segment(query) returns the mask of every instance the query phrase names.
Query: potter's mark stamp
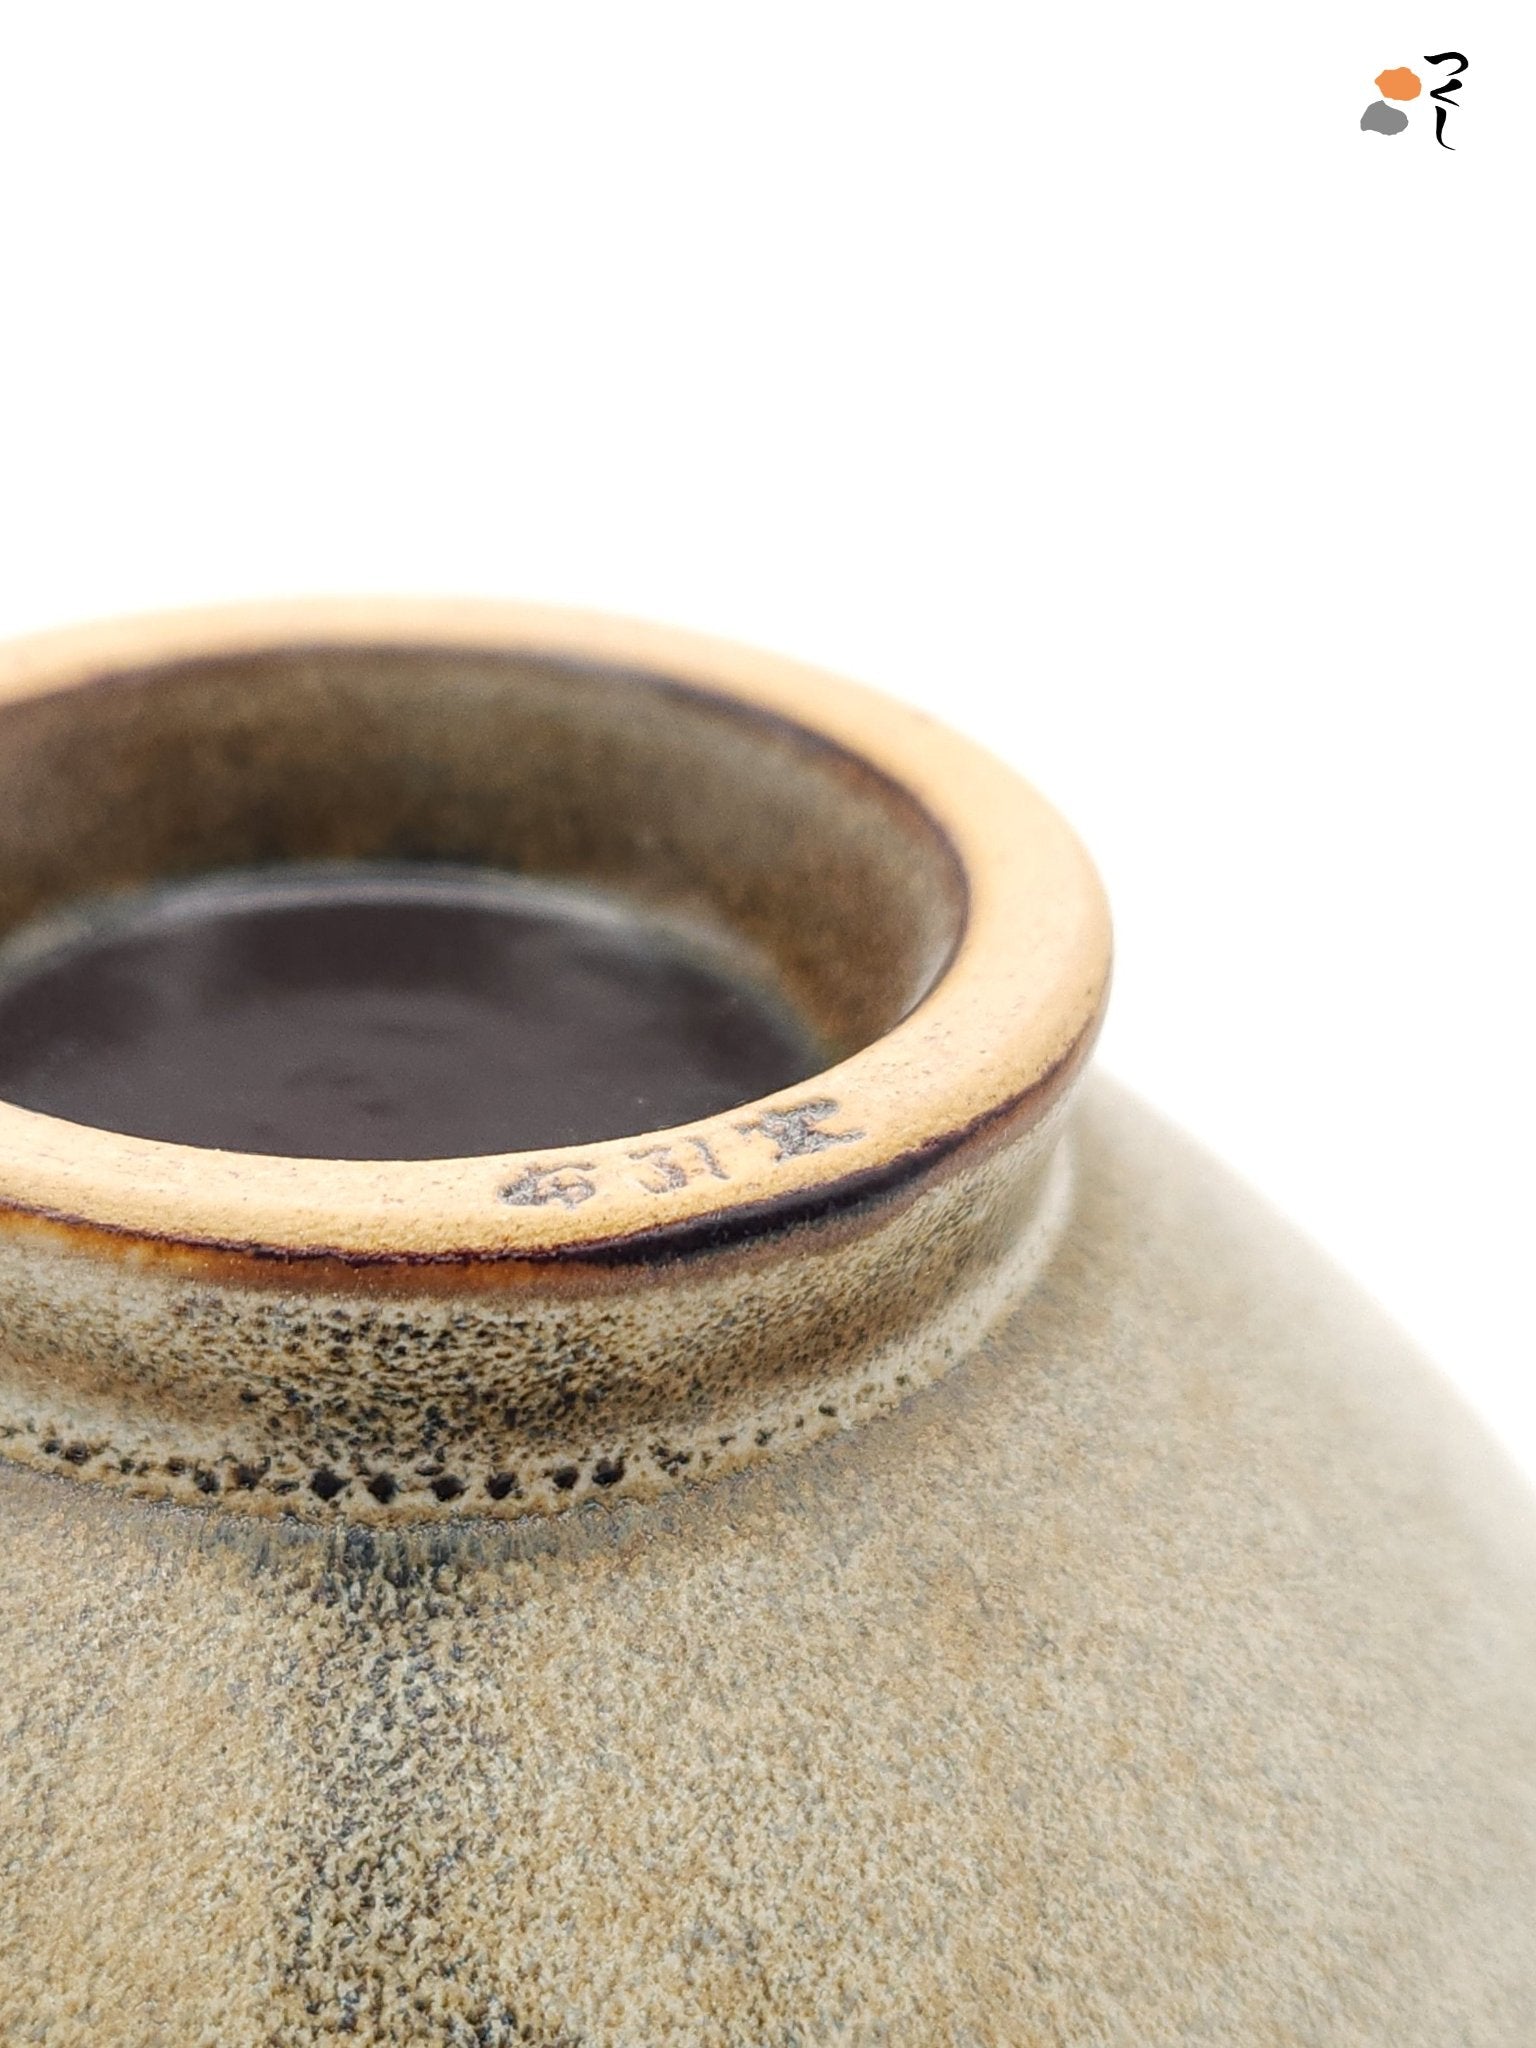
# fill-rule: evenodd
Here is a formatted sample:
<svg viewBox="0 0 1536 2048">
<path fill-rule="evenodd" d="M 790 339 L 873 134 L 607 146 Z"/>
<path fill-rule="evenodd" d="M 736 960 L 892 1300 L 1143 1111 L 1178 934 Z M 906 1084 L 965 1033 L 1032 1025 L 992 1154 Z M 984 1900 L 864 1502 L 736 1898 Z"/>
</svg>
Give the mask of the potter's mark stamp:
<svg viewBox="0 0 1536 2048">
<path fill-rule="evenodd" d="M 512 1206 L 577 1208 L 605 1190 L 636 1191 L 656 1198 L 672 1194 L 704 1180 L 729 1183 L 738 1171 L 762 1161 L 764 1146 L 770 1147 L 773 1165 L 810 1155 L 863 1138 L 862 1129 L 836 1127 L 842 1108 L 834 1098 L 821 1097 L 786 1108 L 767 1110 L 709 1138 L 689 1137 L 631 1148 L 622 1163 L 601 1165 L 588 1161 L 534 1162 L 499 1190 L 501 1200 Z"/>
<path fill-rule="evenodd" d="M 640 1148 L 629 1153 L 628 1157 L 645 1169 L 638 1183 L 647 1193 L 662 1194 L 682 1188 L 697 1178 L 708 1177 L 727 1182 L 731 1177 L 708 1142 L 701 1138 L 688 1138 L 671 1145 L 661 1144 Z"/>
<path fill-rule="evenodd" d="M 839 1113 L 839 1104 L 831 1098 L 819 1098 L 808 1103 L 781 1110 L 767 1111 L 749 1122 L 737 1124 L 735 1128 L 744 1134 L 760 1133 L 775 1145 L 775 1158 L 779 1161 L 815 1153 L 833 1146 L 854 1141 L 865 1134 L 860 1130 L 842 1131 L 826 1129 L 826 1119 Z"/>
<path fill-rule="evenodd" d="M 558 1203 L 571 1209 L 592 1198 L 598 1192 L 591 1163 L 577 1162 L 548 1167 L 533 1165 L 499 1191 L 501 1199 L 512 1206 L 543 1207 Z"/>
</svg>

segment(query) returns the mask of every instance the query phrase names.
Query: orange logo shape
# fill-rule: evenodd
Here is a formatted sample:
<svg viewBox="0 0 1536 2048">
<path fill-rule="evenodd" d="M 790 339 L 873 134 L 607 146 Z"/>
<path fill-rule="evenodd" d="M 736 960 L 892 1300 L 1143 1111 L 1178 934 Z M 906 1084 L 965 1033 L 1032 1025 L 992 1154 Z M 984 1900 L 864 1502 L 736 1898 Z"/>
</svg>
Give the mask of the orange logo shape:
<svg viewBox="0 0 1536 2048">
<path fill-rule="evenodd" d="M 1411 100 L 1419 96 L 1421 91 L 1421 80 L 1409 67 L 1388 68 L 1376 77 L 1375 82 L 1384 99 L 1404 101 Z"/>
</svg>

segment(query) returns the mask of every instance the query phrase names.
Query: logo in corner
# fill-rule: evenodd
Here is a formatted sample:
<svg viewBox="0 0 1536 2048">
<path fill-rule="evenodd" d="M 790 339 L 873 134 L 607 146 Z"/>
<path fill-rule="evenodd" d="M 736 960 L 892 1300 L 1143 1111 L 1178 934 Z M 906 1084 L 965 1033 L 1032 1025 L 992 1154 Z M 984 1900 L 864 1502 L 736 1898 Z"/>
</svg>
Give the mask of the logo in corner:
<svg viewBox="0 0 1536 2048">
<path fill-rule="evenodd" d="M 1361 131 L 1391 136 L 1402 133 L 1409 125 L 1409 115 L 1402 105 L 1420 98 L 1424 83 L 1418 73 L 1404 65 L 1383 70 L 1374 81 L 1382 97 L 1367 107 L 1360 120 Z M 1451 66 L 1429 92 L 1435 108 L 1435 141 L 1449 150 L 1455 147 L 1444 138 L 1449 110 L 1460 103 L 1455 96 L 1461 92 L 1462 75 L 1467 71 L 1469 59 L 1461 52 L 1449 51 L 1421 58 L 1424 66 Z"/>
</svg>

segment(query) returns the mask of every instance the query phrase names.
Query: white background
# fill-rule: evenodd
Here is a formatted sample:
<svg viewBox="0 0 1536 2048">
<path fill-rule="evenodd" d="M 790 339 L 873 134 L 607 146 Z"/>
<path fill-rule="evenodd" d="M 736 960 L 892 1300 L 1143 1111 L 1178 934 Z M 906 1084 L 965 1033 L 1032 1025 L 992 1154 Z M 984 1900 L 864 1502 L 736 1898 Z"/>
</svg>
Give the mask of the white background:
<svg viewBox="0 0 1536 2048">
<path fill-rule="evenodd" d="M 1098 854 L 1117 909 L 1120 966 L 1103 1059 L 1230 1159 L 1335 1252 L 1440 1359 L 1532 1472 L 1530 883 L 1530 229 L 1536 77 L 1513 6 L 1218 8 L 726 4 L 69 6 L 0 12 L 0 632 L 228 596 L 374 590 L 532 596 L 652 615 L 754 641 L 884 684 L 988 741 L 1062 804 Z M 1375 72 L 1456 45 L 1472 60 L 1443 151 L 1425 98 L 1401 137 L 1360 134 Z"/>
</svg>

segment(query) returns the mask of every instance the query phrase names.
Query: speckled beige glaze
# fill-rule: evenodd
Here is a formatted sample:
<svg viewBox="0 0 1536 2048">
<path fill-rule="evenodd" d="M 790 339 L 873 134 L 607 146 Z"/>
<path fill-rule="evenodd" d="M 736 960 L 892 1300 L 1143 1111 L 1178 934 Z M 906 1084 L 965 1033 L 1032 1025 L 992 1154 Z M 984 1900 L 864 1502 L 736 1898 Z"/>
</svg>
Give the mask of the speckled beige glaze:
<svg viewBox="0 0 1536 2048">
<path fill-rule="evenodd" d="M 907 716 L 769 666 L 805 716 L 857 732 L 914 801 L 865 818 L 925 936 L 854 994 L 808 946 L 799 998 L 845 1025 L 846 1057 L 811 1087 L 689 1132 L 559 1159 L 447 1163 L 413 1208 L 401 1178 L 154 1148 L 0 1112 L 0 1516 L 0 2041 L 294 2048 L 339 2041 L 545 2048 L 1182 2048 L 1524 2048 L 1536 2030 L 1536 1524 L 1522 1491 L 1396 1334 L 1246 1193 L 1107 1083 L 1072 1092 L 1102 998 L 1108 947 L 1092 873 L 1043 805 L 955 741 L 899 738 Z M 557 630 L 622 669 L 741 687 L 759 658 L 567 619 Z M 308 637 L 548 646 L 544 615 L 432 611 L 434 625 L 328 609 Z M 290 612 L 133 629 L 132 646 L 284 644 L 299 630 Z M 13 704 L 124 659 L 117 634 L 13 658 Z M 845 917 L 899 927 L 874 860 L 855 888 L 827 879 Z M 239 837 L 238 775 L 186 859 Z M 968 916 L 945 940 L 949 886 L 931 832 L 956 854 Z M 753 915 L 792 986 L 791 948 L 762 887 Z M 1010 833 L 1023 867 L 983 872 Z M 720 1174 L 678 1148 L 702 1135 Z"/>
</svg>

